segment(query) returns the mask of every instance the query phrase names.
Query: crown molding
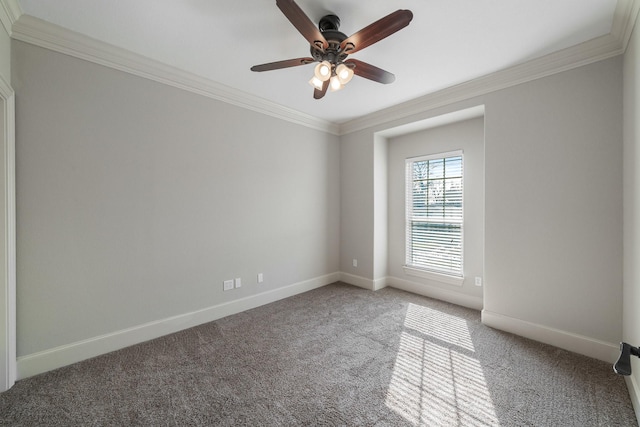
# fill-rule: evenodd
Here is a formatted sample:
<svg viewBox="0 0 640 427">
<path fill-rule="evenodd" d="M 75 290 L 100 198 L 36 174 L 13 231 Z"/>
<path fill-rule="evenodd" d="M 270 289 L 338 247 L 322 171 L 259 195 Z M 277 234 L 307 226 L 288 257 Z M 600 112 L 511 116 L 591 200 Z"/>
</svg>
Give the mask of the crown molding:
<svg viewBox="0 0 640 427">
<path fill-rule="evenodd" d="M 618 0 L 614 14 L 614 17 L 612 25 L 611 35 L 620 41 L 623 51 L 626 51 L 626 47 L 630 39 L 640 8 L 640 0 Z"/>
<path fill-rule="evenodd" d="M 247 93 L 162 63 L 132 52 L 86 36 L 23 13 L 13 25 L 11 35 L 13 39 L 25 42 L 57 52 L 98 64 L 184 90 L 284 120 L 314 129 L 338 135 L 339 128 L 337 124 L 308 115 Z"/>
<path fill-rule="evenodd" d="M 12 26 L 19 18 L 23 13 L 21 8 L 17 0 L 0 0 L 0 22 L 9 36 L 13 35 L 12 34 Z"/>
</svg>

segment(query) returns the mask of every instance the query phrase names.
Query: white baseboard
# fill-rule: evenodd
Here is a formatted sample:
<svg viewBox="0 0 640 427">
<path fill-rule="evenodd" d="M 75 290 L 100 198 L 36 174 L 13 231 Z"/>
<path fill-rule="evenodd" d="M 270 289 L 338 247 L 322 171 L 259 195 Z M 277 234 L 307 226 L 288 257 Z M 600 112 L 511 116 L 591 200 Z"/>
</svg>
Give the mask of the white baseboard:
<svg viewBox="0 0 640 427">
<path fill-rule="evenodd" d="M 65 366 L 113 351 L 212 321 L 321 287 L 340 280 L 340 273 L 333 273 L 294 284 L 196 311 L 144 324 L 36 353 L 19 357 L 17 361 L 18 380 Z"/>
<path fill-rule="evenodd" d="M 188 313 L 152 322 L 32 354 L 19 357 L 17 361 L 17 378 L 22 379 L 156 338 L 251 309 L 339 281 L 370 290 L 376 290 L 388 286 L 476 309 L 482 308 L 482 302 L 480 298 L 391 277 L 374 280 L 342 272 L 337 272 L 269 291 Z M 482 309 L 482 320 L 486 325 L 604 361 L 613 362 L 618 356 L 618 345 L 524 321 Z M 631 379 L 628 383 L 636 414 L 640 405 L 637 398 L 640 394 L 635 381 Z"/>
<path fill-rule="evenodd" d="M 383 278 L 376 279 L 372 282 L 374 282 L 373 286 L 376 291 L 384 288 L 388 286 L 387 279 L 387 277 L 383 277 Z"/>
<path fill-rule="evenodd" d="M 343 272 L 339 272 L 340 281 L 352 285 L 369 290 L 377 290 L 376 285 L 376 281 L 374 280 L 359 276 Z"/>
<path fill-rule="evenodd" d="M 386 285 L 409 292 L 437 299 L 473 309 L 480 310 L 483 308 L 483 298 L 441 288 L 394 277 L 386 277 Z"/>
<path fill-rule="evenodd" d="M 493 328 L 502 330 L 508 332 L 570 351 L 587 356 L 613 364 L 619 355 L 619 345 L 603 341 L 534 323 L 492 312 L 486 310 L 482 310 L 482 323 Z"/>
<path fill-rule="evenodd" d="M 630 395 L 630 397 L 635 414 L 638 421 L 640 424 L 640 401 L 639 399 L 640 395 L 640 391 L 638 388 L 638 384 L 636 380 L 634 375 L 630 375 L 632 376 L 625 377 L 626 384 Z"/>
<path fill-rule="evenodd" d="M 627 387 L 629 391 L 630 396 L 636 417 L 640 424 L 640 389 L 638 389 L 638 384 L 636 380 L 634 375 L 630 375 L 632 376 L 625 377 Z"/>
</svg>

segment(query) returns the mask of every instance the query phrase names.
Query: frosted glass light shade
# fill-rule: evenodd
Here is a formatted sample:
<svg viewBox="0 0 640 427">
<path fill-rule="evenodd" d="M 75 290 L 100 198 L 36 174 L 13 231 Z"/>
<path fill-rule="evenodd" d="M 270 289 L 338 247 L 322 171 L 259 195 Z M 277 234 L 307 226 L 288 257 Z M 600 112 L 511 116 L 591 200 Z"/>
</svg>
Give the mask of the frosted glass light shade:
<svg viewBox="0 0 640 427">
<path fill-rule="evenodd" d="M 330 65 L 332 64 L 327 61 L 322 61 L 322 62 L 318 64 L 315 68 L 314 73 L 316 78 L 322 81 L 326 81 L 330 79 L 332 71 L 332 66 Z"/>
<path fill-rule="evenodd" d="M 318 90 L 322 90 L 324 82 L 316 77 L 317 76 L 313 76 L 309 82 L 309 84 L 313 87 Z"/>
<path fill-rule="evenodd" d="M 343 85 L 337 75 L 335 75 L 331 77 L 330 84 L 330 88 L 332 92 L 338 91 L 339 90 L 343 88 Z"/>
<path fill-rule="evenodd" d="M 336 70 L 336 74 L 342 85 L 346 84 L 353 78 L 354 72 L 351 68 L 342 63 L 337 66 Z"/>
</svg>

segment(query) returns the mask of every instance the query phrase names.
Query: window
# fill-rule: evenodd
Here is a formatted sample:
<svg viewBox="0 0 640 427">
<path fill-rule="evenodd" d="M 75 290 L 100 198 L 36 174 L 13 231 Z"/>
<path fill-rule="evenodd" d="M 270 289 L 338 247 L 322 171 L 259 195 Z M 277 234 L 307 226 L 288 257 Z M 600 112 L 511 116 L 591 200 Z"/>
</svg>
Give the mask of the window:
<svg viewBox="0 0 640 427">
<path fill-rule="evenodd" d="M 462 278 L 463 272 L 463 151 L 406 159 L 406 268 L 414 269 Z"/>
</svg>

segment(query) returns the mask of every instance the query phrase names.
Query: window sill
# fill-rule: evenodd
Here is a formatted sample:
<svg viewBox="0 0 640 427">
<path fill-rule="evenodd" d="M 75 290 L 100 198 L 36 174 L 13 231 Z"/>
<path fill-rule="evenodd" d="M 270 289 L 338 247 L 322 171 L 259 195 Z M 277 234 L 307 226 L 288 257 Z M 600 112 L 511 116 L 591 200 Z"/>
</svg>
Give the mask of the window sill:
<svg viewBox="0 0 640 427">
<path fill-rule="evenodd" d="M 424 270 L 413 267 L 407 266 L 403 266 L 405 274 L 416 277 L 420 277 L 447 284 L 461 287 L 464 281 L 464 277 L 459 277 L 442 274 Z"/>
</svg>

